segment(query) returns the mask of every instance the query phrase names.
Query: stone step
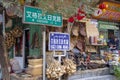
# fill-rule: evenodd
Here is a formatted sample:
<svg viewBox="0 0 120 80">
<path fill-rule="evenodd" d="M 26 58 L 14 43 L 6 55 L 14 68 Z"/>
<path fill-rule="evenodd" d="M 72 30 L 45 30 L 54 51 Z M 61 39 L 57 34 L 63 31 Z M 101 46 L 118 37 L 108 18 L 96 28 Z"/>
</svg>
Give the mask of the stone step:
<svg viewBox="0 0 120 80">
<path fill-rule="evenodd" d="M 110 73 L 110 72 L 109 68 L 100 68 L 98 69 L 88 70 L 82 71 L 78 71 L 72 75 L 68 77 L 68 80 L 73 80 L 77 78 L 78 79 L 90 77 L 100 76 L 105 75 L 109 75 Z"/>
<path fill-rule="evenodd" d="M 114 77 L 116 76 L 110 75 L 104 75 L 102 76 L 98 76 L 85 78 L 79 79 L 78 78 L 74 79 L 69 79 L 72 80 L 118 80 Z"/>
</svg>

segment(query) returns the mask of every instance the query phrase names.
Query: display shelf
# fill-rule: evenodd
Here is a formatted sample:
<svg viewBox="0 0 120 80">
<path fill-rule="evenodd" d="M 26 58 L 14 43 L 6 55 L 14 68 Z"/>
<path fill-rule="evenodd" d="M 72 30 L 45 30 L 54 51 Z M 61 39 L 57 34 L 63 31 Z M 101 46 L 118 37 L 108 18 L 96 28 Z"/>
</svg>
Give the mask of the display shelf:
<svg viewBox="0 0 120 80">
<path fill-rule="evenodd" d="M 98 53 L 95 51 L 86 51 L 89 53 Z"/>
</svg>

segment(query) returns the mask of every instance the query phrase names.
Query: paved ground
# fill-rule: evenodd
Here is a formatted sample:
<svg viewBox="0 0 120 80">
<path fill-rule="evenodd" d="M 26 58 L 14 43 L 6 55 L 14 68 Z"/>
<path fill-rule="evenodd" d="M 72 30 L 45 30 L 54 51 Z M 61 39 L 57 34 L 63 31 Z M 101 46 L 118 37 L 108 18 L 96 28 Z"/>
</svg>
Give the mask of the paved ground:
<svg viewBox="0 0 120 80">
<path fill-rule="evenodd" d="M 115 76 L 111 75 L 110 76 L 110 72 L 109 68 L 102 68 L 98 69 L 88 70 L 83 71 L 79 71 L 74 74 L 70 76 L 69 76 L 68 80 L 116 80 Z"/>
</svg>

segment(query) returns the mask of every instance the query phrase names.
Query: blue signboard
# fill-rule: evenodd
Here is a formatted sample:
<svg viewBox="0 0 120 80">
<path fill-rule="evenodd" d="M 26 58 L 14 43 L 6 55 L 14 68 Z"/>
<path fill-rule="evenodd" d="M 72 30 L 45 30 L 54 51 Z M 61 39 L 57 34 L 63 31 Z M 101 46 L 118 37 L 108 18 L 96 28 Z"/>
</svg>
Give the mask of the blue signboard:
<svg viewBox="0 0 120 80">
<path fill-rule="evenodd" d="M 67 33 L 51 32 L 49 35 L 49 50 L 52 51 L 68 51 L 70 47 L 70 35 Z"/>
</svg>

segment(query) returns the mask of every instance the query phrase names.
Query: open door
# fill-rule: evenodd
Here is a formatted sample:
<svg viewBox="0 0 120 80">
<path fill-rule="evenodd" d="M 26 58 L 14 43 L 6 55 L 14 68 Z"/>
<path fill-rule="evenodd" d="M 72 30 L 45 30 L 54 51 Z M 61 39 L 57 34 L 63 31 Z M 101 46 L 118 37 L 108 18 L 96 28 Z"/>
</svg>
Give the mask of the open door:
<svg viewBox="0 0 120 80">
<path fill-rule="evenodd" d="M 24 44 L 23 46 L 24 42 L 23 44 L 24 36 L 25 35 L 22 36 L 18 38 L 16 38 L 16 42 L 14 46 L 14 58 L 18 61 L 21 68 L 22 70 L 24 67 L 24 63 L 23 65 L 24 58 L 24 54 L 23 49 L 24 51 Z"/>
<path fill-rule="evenodd" d="M 114 37 L 114 30 L 108 30 L 108 39 L 109 39 Z"/>
<path fill-rule="evenodd" d="M 29 29 L 25 29 L 27 30 L 24 30 L 24 34 L 25 32 L 24 37 L 24 68 L 28 67 L 28 62 L 29 50 L 29 43 L 30 41 L 29 40 L 30 36 Z"/>
<path fill-rule="evenodd" d="M 29 29 L 25 29 L 23 34 L 24 35 L 18 38 L 16 38 L 16 43 L 14 47 L 14 58 L 19 62 L 21 69 L 22 69 L 26 68 L 28 63 L 27 60 L 27 56 L 29 56 L 29 38 L 28 40 L 29 36 Z"/>
</svg>

